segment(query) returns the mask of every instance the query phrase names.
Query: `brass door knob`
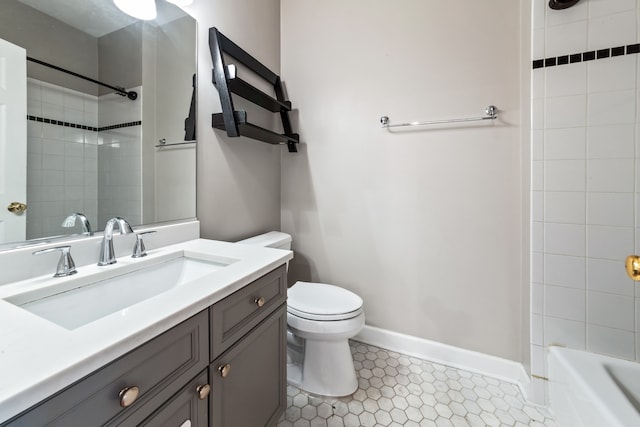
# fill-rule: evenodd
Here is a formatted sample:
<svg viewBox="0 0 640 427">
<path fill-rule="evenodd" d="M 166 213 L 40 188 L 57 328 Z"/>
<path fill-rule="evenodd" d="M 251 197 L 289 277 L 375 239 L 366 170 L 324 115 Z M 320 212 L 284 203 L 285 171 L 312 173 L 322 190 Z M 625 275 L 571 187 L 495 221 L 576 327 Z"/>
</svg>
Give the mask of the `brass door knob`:
<svg viewBox="0 0 640 427">
<path fill-rule="evenodd" d="M 264 297 L 260 296 L 262 297 L 256 298 L 254 299 L 254 303 L 256 304 L 258 308 L 260 308 L 264 306 L 266 301 Z"/>
<path fill-rule="evenodd" d="M 625 263 L 626 271 L 629 277 L 635 281 L 640 281 L 640 256 L 636 255 L 629 255 L 626 259 Z"/>
<path fill-rule="evenodd" d="M 198 385 L 196 389 L 196 392 L 198 393 L 198 397 L 201 401 L 207 398 L 210 392 L 211 388 L 209 384 L 206 384 L 202 385 Z"/>
<path fill-rule="evenodd" d="M 122 389 L 119 393 L 119 399 L 121 407 L 127 407 L 131 405 L 135 402 L 139 395 L 139 388 L 136 386 L 132 386 L 130 387 L 126 387 Z"/>
<path fill-rule="evenodd" d="M 27 205 L 23 203 L 19 202 L 12 202 L 8 205 L 7 209 L 8 211 L 18 215 L 20 215 L 26 211 L 27 207 Z"/>
<path fill-rule="evenodd" d="M 231 365 L 229 364 L 225 364 L 218 367 L 218 369 L 219 373 L 222 378 L 226 378 L 229 374 L 230 373 Z"/>
</svg>

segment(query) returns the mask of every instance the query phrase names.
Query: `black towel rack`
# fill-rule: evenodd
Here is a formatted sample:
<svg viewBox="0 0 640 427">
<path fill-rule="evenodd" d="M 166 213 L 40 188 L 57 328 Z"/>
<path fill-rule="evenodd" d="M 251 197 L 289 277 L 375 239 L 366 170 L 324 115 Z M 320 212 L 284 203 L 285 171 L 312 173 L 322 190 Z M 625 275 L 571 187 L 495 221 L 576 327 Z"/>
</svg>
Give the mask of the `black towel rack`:
<svg viewBox="0 0 640 427">
<path fill-rule="evenodd" d="M 229 137 L 244 136 L 272 144 L 286 144 L 290 152 L 297 152 L 296 146 L 299 142 L 299 135 L 293 132 L 288 114 L 292 108 L 291 104 L 285 97 L 281 82 L 280 77 L 265 66 L 221 33 L 213 26 L 209 31 L 209 43 L 213 64 L 213 83 L 218 91 L 223 112 L 212 114 L 212 126 L 217 129 L 225 130 Z M 241 110 L 235 110 L 231 92 L 271 112 L 280 113 L 284 133 L 280 134 L 248 122 L 246 112 Z M 274 87 L 275 98 L 248 83 L 237 76 L 237 68 L 234 64 L 226 65 L 224 60 L 223 53 L 229 55 Z"/>
</svg>

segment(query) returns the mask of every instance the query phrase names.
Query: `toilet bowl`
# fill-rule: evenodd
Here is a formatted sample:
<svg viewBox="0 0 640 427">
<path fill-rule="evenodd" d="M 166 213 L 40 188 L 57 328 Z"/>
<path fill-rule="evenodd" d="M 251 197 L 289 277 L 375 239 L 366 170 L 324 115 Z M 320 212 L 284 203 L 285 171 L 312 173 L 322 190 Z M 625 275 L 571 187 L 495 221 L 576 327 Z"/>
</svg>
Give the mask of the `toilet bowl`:
<svg viewBox="0 0 640 427">
<path fill-rule="evenodd" d="M 365 321 L 362 298 L 350 291 L 331 284 L 298 281 L 288 290 L 287 313 L 287 379 L 289 383 L 311 393 L 327 396 L 345 396 L 357 391 L 358 384 L 348 341 L 362 330 Z M 238 242 L 290 250 L 291 238 L 287 233 L 271 232 Z"/>
</svg>

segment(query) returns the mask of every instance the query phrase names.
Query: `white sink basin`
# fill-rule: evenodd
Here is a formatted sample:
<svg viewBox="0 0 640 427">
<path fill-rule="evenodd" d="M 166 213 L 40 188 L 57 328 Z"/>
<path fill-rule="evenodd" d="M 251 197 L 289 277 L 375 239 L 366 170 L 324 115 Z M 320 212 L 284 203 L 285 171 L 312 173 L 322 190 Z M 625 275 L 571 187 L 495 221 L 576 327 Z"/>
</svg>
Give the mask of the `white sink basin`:
<svg viewBox="0 0 640 427">
<path fill-rule="evenodd" d="M 190 284 L 200 278 L 228 266 L 233 260 L 227 260 L 215 262 L 196 259 L 183 256 L 159 263 L 152 264 L 128 273 L 122 273 L 114 277 L 102 278 L 93 281 L 81 280 L 70 280 L 60 287 L 53 286 L 47 291 L 40 290 L 22 293 L 5 299 L 7 301 L 67 329 L 72 330 L 111 314 L 122 310 L 126 316 L 126 308 L 172 289 Z"/>
</svg>

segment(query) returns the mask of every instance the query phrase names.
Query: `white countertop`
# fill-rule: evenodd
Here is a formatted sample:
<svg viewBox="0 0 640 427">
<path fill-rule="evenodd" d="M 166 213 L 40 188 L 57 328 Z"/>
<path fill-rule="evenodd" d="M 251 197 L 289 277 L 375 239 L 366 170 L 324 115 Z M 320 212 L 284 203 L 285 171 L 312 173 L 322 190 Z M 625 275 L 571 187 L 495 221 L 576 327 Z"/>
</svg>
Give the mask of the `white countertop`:
<svg viewBox="0 0 640 427">
<path fill-rule="evenodd" d="M 3 422 L 183 321 L 288 261 L 294 256 L 291 251 L 200 239 L 148 251 L 148 257 L 135 259 L 128 256 L 118 258 L 118 263 L 111 266 L 101 267 L 94 265 L 79 267 L 77 275 L 51 280 L 52 274 L 31 279 L 0 286 L 0 422 Z M 42 318 L 4 300 L 27 291 L 36 290 L 50 286 L 63 286 L 66 281 L 86 280 L 112 272 L 117 275 L 138 269 L 143 264 L 183 255 L 216 261 L 221 257 L 237 260 L 229 265 L 181 287 L 174 288 L 77 328 L 70 330 Z"/>
</svg>

